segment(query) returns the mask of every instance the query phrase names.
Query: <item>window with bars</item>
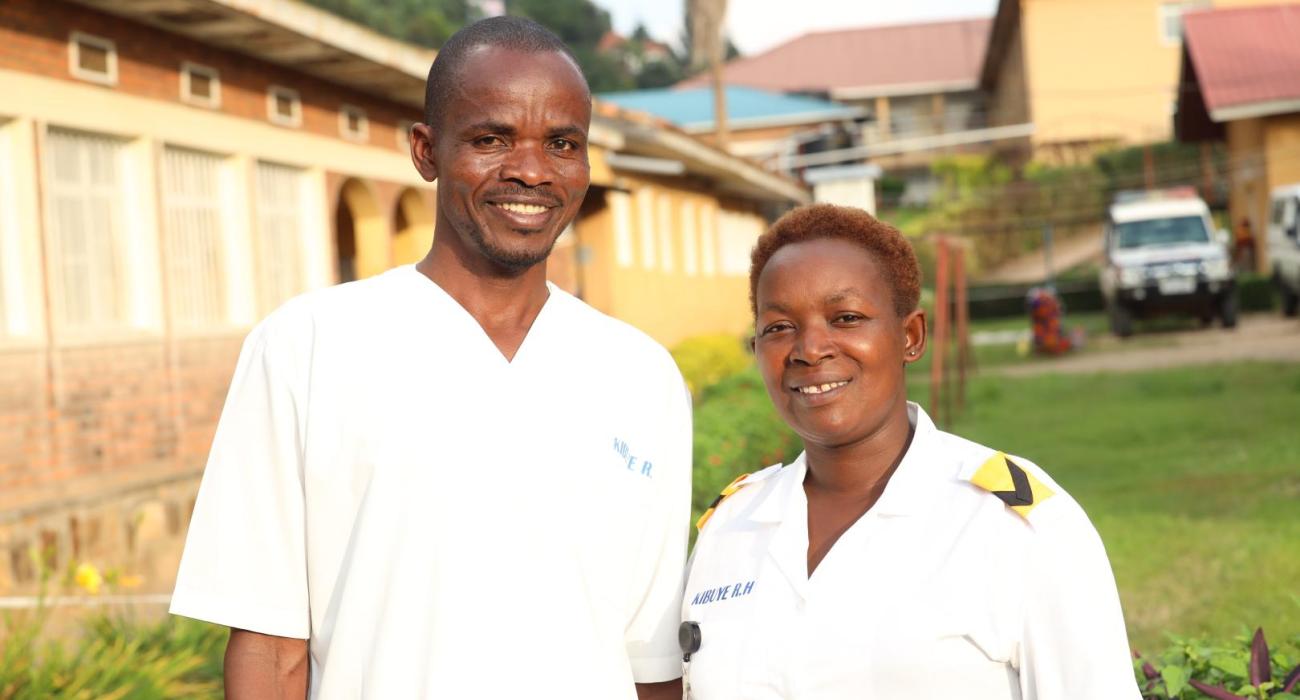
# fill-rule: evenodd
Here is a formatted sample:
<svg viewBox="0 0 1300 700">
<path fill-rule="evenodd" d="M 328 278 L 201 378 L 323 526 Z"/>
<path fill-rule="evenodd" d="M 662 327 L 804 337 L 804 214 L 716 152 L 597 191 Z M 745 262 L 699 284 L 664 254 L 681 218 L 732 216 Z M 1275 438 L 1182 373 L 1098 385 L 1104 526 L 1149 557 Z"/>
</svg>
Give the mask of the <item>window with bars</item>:
<svg viewBox="0 0 1300 700">
<path fill-rule="evenodd" d="M 267 99 L 268 119 L 273 123 L 284 126 L 293 127 L 299 127 L 302 122 L 302 113 L 301 100 L 298 92 L 289 88 L 278 86 L 270 86 L 267 93 Z"/>
<path fill-rule="evenodd" d="M 302 247 L 304 220 L 303 183 L 304 173 L 300 169 L 271 163 L 258 162 L 255 188 L 257 225 L 255 245 L 262 308 L 264 312 L 269 312 L 304 289 L 302 263 Z"/>
<path fill-rule="evenodd" d="M 343 104 L 339 112 L 339 126 L 341 135 L 348 139 L 363 142 L 368 141 L 368 119 L 365 111 L 358 107 Z"/>
<path fill-rule="evenodd" d="M 118 75 L 115 43 L 111 40 L 77 31 L 72 31 L 69 38 L 69 71 L 75 77 L 85 80 L 111 86 L 117 83 Z"/>
<path fill-rule="evenodd" d="M 50 129 L 46 144 L 49 226 L 54 313 L 64 330 L 91 331 L 120 328 L 127 324 L 122 261 L 124 228 L 121 204 L 125 196 L 121 180 L 124 142 L 111 137 L 56 129 Z"/>
<path fill-rule="evenodd" d="M 221 157 L 191 150 L 169 147 L 164 151 L 162 181 L 164 192 L 165 232 L 164 263 L 166 267 L 172 317 L 177 326 L 190 328 L 219 325 L 227 320 L 222 254 L 223 246 L 222 234 L 221 175 L 223 161 Z"/>
<path fill-rule="evenodd" d="M 181 82 L 181 96 L 183 101 L 197 105 L 216 109 L 221 106 L 221 87 L 219 75 L 216 69 L 188 62 L 183 62 L 180 70 Z"/>
</svg>

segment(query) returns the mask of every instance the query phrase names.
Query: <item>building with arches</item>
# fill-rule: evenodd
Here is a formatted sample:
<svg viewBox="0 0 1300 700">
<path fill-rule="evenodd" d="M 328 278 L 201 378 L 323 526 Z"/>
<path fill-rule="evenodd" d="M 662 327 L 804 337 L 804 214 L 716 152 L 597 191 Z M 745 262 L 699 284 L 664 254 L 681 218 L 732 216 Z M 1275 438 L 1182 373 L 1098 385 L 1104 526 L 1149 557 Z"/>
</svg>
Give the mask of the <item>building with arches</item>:
<svg viewBox="0 0 1300 700">
<path fill-rule="evenodd" d="M 110 0 L 8 0 L 0 4 L 0 94 L 23 98 L 0 100 L 0 595 L 35 590 L 42 566 L 56 571 L 85 560 L 143 576 L 148 591 L 169 592 L 193 498 L 242 339 L 256 322 L 289 298 L 305 291 L 372 275 L 422 258 L 434 237 L 437 186 L 423 181 L 410 163 L 407 132 L 422 113 L 425 79 L 434 52 L 384 37 L 296 0 L 173 0 L 127 3 Z M 590 132 L 593 186 L 577 223 L 558 245 L 549 270 L 556 283 L 669 344 L 696 333 L 743 330 L 748 322 L 742 261 L 767 219 L 808 196 L 802 187 L 657 122 L 616 111 L 601 112 Z"/>
</svg>

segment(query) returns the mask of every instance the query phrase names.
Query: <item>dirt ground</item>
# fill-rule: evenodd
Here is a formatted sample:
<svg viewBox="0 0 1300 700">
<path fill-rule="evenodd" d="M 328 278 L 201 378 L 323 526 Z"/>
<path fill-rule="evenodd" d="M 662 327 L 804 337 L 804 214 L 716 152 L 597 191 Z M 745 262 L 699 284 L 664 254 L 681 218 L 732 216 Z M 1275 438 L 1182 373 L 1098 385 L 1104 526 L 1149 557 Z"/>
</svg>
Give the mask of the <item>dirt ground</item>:
<svg viewBox="0 0 1300 700">
<path fill-rule="evenodd" d="M 1026 376 L 1054 373 L 1128 372 L 1193 365 L 1224 363 L 1250 360 L 1292 362 L 1300 363 L 1300 319 L 1285 318 L 1276 313 L 1243 317 L 1235 330 L 1225 330 L 1217 326 L 1197 330 L 1141 334 L 1122 340 L 1109 335 L 1090 338 L 1090 351 L 1049 361 L 992 368 L 986 373 L 1007 376 Z"/>
</svg>

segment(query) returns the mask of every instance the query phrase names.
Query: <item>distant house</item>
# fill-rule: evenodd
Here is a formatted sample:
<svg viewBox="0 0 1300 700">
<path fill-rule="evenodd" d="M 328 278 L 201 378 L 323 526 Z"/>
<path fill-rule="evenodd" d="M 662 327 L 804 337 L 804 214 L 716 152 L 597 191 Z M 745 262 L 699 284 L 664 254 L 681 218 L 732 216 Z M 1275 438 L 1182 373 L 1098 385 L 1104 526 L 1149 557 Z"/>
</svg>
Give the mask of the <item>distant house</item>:
<svg viewBox="0 0 1300 700">
<path fill-rule="evenodd" d="M 1258 0 L 1127 0 L 1115 2 L 1060 2 L 1056 0 L 1000 0 L 979 76 L 980 87 L 988 93 L 988 124 L 998 126 L 1033 123 L 1032 135 L 1014 144 L 1022 157 L 1058 162 L 1088 160 L 1098 149 L 1119 145 L 1168 141 L 1172 137 L 1170 117 L 1177 99 L 1178 66 L 1183 34 L 1183 14 L 1214 6 L 1258 4 Z"/>
<path fill-rule="evenodd" d="M 730 152 L 778 167 L 781 156 L 798 153 L 801 146 L 839 130 L 854 130 L 857 121 L 866 115 L 866 110 L 812 97 L 738 86 L 728 86 L 725 93 Z M 717 139 L 713 91 L 707 87 L 694 88 L 642 90 L 600 94 L 598 99 L 627 109 L 647 112 L 674 124 L 686 132 L 712 142 Z"/>
<path fill-rule="evenodd" d="M 984 108 L 978 78 L 990 27 L 988 18 L 949 21 L 813 32 L 803 35 L 761 53 L 731 61 L 722 69 L 725 84 L 822 98 L 863 109 L 865 119 L 854 142 L 866 156 L 889 172 L 926 169 L 935 155 L 953 150 L 936 137 L 983 126 Z M 707 76 L 699 76 L 678 85 L 684 89 L 707 86 Z"/>
<path fill-rule="evenodd" d="M 30 552 L 41 552 L 56 572 L 77 559 L 143 574 L 151 590 L 168 591 L 202 467 L 241 343 L 251 326 L 293 294 L 370 275 L 422 258 L 433 239 L 437 188 L 421 179 L 411 165 L 407 133 L 422 116 L 425 77 L 434 53 L 389 39 L 295 0 L 165 0 L 7 0 L 0 3 L 0 190 L 0 593 L 35 589 L 40 574 Z M 589 136 L 593 185 L 573 230 L 561 237 L 548 269 L 553 281 L 670 344 L 698 332 L 743 332 L 750 322 L 745 289 L 749 250 L 771 216 L 810 197 L 805 188 L 652 118 L 600 105 Z"/>
<path fill-rule="evenodd" d="M 1300 5 L 1279 5 L 1216 10 L 1193 13 L 1185 16 L 1185 42 L 1182 56 L 1179 99 L 1173 123 L 1180 141 L 1226 141 L 1229 161 L 1230 214 L 1234 227 L 1245 221 L 1256 239 L 1257 261 L 1263 271 L 1268 269 L 1266 228 L 1269 218 L 1269 193 L 1275 187 L 1300 183 Z"/>
<path fill-rule="evenodd" d="M 628 71 L 634 75 L 640 74 L 648 64 L 666 62 L 673 58 L 672 50 L 667 45 L 648 38 L 640 39 L 624 37 L 611 29 L 603 35 L 596 47 L 597 52 L 619 57 Z"/>
</svg>

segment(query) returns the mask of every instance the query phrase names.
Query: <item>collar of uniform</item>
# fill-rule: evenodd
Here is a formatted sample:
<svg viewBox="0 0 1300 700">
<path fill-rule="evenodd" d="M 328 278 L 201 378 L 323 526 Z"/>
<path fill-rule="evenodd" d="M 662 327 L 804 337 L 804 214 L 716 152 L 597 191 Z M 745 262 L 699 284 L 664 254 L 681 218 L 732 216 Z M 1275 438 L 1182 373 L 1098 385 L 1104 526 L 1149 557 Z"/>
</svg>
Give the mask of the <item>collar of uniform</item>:
<svg viewBox="0 0 1300 700">
<path fill-rule="evenodd" d="M 889 480 L 883 493 L 871 511 L 883 516 L 904 516 L 914 514 L 934 495 L 935 479 L 939 477 L 937 460 L 932 458 L 938 431 L 932 420 L 920 406 L 913 402 L 908 402 L 909 421 L 913 427 L 913 435 L 903 459 Z"/>
<path fill-rule="evenodd" d="M 909 421 L 914 431 L 908 450 L 871 512 L 884 516 L 903 516 L 913 514 L 933 492 L 933 479 L 937 477 L 935 460 L 930 458 L 938 432 L 932 420 L 916 403 L 908 402 Z M 749 517 L 752 521 L 773 523 L 782 521 L 790 511 L 791 501 L 796 495 L 795 490 L 801 486 L 806 473 L 806 454 L 801 453 L 795 461 L 783 468 L 772 486 L 759 496 L 761 500 L 750 510 Z"/>
</svg>

